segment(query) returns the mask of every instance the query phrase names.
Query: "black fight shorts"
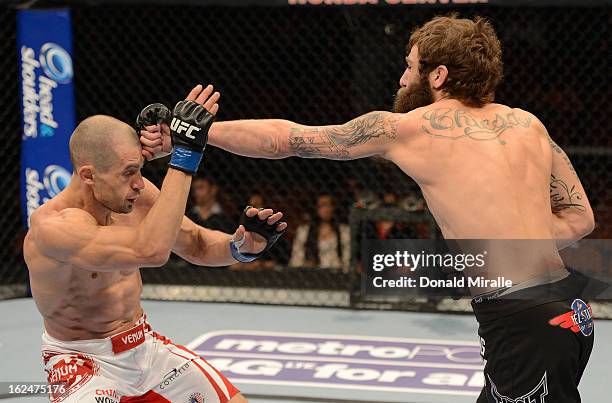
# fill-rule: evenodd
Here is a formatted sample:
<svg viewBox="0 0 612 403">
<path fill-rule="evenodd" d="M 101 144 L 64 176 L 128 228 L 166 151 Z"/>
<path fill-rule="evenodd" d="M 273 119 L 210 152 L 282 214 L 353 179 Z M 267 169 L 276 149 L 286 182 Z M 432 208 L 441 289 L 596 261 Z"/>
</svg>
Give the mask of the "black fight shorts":
<svg viewBox="0 0 612 403">
<path fill-rule="evenodd" d="M 570 270 L 569 276 L 557 282 L 521 290 L 500 298 L 487 300 L 475 299 L 472 304 L 478 322 L 482 356 L 485 361 L 485 385 L 476 403 L 574 403 L 581 402 L 578 385 L 592 351 L 594 339 L 594 325 L 591 308 L 583 298 L 582 292 L 588 282 L 585 276 Z"/>
</svg>

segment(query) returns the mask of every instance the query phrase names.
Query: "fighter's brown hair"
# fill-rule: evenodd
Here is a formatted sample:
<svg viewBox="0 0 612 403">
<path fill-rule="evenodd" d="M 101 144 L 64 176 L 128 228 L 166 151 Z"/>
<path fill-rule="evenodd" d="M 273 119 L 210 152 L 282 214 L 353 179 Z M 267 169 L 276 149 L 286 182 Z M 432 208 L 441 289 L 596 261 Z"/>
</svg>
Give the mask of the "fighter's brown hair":
<svg viewBox="0 0 612 403">
<path fill-rule="evenodd" d="M 460 19 L 455 15 L 436 17 L 413 31 L 408 44 L 407 52 L 416 44 L 420 60 L 419 71 L 422 78 L 438 66 L 443 65 L 448 68 L 448 76 L 442 88 L 452 97 L 457 99 L 470 106 L 480 106 L 493 101 L 496 87 L 502 78 L 503 70 L 501 45 L 491 24 L 480 16 L 473 19 Z"/>
</svg>

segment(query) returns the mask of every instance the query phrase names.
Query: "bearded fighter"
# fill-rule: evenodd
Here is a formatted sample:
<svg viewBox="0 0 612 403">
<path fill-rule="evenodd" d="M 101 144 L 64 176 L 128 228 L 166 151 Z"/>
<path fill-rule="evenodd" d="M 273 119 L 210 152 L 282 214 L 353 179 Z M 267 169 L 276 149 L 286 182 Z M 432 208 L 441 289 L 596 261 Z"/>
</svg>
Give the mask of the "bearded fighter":
<svg viewBox="0 0 612 403">
<path fill-rule="evenodd" d="M 502 76 L 501 45 L 492 26 L 482 18 L 437 17 L 413 31 L 407 47 L 406 68 L 400 79 L 393 112 L 374 111 L 340 125 L 310 126 L 277 119 L 216 122 L 210 130 L 210 144 L 243 156 L 275 159 L 291 157 L 349 160 L 378 155 L 392 162 L 419 184 L 429 208 L 446 239 L 533 240 L 533 244 L 517 242 L 507 250 L 499 250 L 489 265 L 493 274 L 501 273 L 513 282 L 511 287 L 472 289 L 472 305 L 477 319 L 485 366 L 485 384 L 477 403 L 494 403 L 515 401 L 546 402 L 580 402 L 577 387 L 592 350 L 594 333 L 590 307 L 580 296 L 586 279 L 565 267 L 557 251 L 588 235 L 594 229 L 594 216 L 585 191 L 567 155 L 551 138 L 541 120 L 527 111 L 494 102 L 495 90 Z M 148 159 L 170 150 L 165 125 L 141 133 L 144 154 Z"/>
</svg>

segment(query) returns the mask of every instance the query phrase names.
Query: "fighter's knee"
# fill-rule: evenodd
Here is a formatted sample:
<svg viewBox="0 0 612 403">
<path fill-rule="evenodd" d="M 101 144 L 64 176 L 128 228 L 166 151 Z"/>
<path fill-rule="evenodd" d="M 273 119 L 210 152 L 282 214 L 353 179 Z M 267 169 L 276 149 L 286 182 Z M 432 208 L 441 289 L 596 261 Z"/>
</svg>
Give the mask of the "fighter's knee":
<svg viewBox="0 0 612 403">
<path fill-rule="evenodd" d="M 248 403 L 248 401 L 242 394 L 238 393 L 232 399 L 227 402 L 229 403 Z"/>
</svg>

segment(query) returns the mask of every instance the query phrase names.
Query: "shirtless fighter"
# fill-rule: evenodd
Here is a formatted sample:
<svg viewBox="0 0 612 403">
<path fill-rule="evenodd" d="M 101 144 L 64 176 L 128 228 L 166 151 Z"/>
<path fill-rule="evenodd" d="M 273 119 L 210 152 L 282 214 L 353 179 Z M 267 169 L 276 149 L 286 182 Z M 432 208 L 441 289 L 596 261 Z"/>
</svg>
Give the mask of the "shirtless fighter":
<svg viewBox="0 0 612 403">
<path fill-rule="evenodd" d="M 494 268 L 502 267 L 505 276 L 518 286 L 503 290 L 474 290 L 473 306 L 478 322 L 484 358 L 486 383 L 477 403 L 523 402 L 554 403 L 579 402 L 578 384 L 589 357 L 593 343 L 593 324 L 588 305 L 579 298 L 585 278 L 566 269 L 557 251 L 590 233 L 594 226 L 594 217 L 583 187 L 567 156 L 549 136 L 543 124 L 530 112 L 493 103 L 495 89 L 502 76 L 501 46 L 492 26 L 481 18 L 437 17 L 415 30 L 407 46 L 406 68 L 400 79 L 393 112 L 371 112 L 340 125 L 306 126 L 284 120 L 245 120 L 214 123 L 210 132 L 210 143 L 236 154 L 262 158 L 283 158 L 291 156 L 348 160 L 377 155 L 393 162 L 418 183 L 430 208 L 446 239 L 492 239 L 549 240 L 528 253 L 514 249 L 489 264 Z M 161 151 L 169 151 L 163 145 L 163 131 L 142 133 L 143 152 L 149 158 Z"/>
<path fill-rule="evenodd" d="M 29 269 L 33 297 L 44 319 L 43 358 L 51 389 L 57 392 L 50 396 L 53 402 L 172 402 L 243 403 L 247 401 L 225 377 L 199 356 L 153 331 L 147 321 L 140 303 L 142 284 L 139 268 L 163 266 L 172 251 L 194 264 L 212 266 L 233 264 L 237 260 L 250 261 L 269 248 L 285 230 L 287 224 L 279 221 L 283 213 L 247 208 L 235 233 L 231 235 L 199 227 L 184 216 L 192 175 L 196 172 L 207 142 L 207 134 L 218 108 L 219 93 L 208 87 L 196 86 L 185 100 L 177 103 L 172 116 L 178 127 L 171 133 L 174 149 L 161 191 L 140 175 L 140 170 L 144 161 L 138 137 L 130 126 L 111 117 L 99 115 L 85 119 L 74 131 L 70 140 L 70 150 L 74 171 L 70 185 L 56 197 L 39 208 L 31 217 L 31 226 L 24 243 L 25 259 Z M 148 124 L 147 115 L 140 115 L 139 124 Z"/>
</svg>

